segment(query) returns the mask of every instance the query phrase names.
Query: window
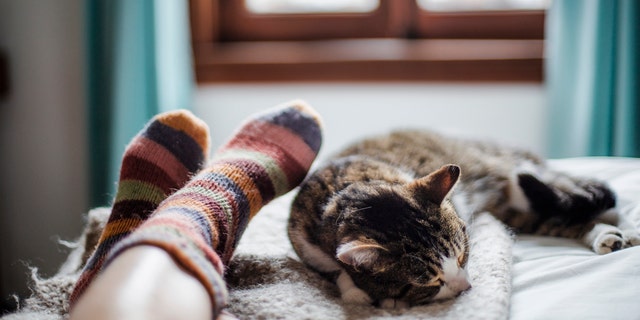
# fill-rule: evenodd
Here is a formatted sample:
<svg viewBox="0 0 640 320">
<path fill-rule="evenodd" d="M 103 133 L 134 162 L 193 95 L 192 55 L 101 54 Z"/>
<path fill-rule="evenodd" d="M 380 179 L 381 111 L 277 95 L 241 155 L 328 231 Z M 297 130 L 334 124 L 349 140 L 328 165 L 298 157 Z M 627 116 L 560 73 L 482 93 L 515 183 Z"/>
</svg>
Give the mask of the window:
<svg viewBox="0 0 640 320">
<path fill-rule="evenodd" d="M 8 60 L 6 55 L 4 51 L 0 49 L 0 101 L 7 97 L 9 93 L 9 75 Z"/>
<path fill-rule="evenodd" d="M 543 60 L 544 10 L 548 0 L 317 0 L 191 0 L 192 36 L 198 82 L 268 81 L 372 81 L 383 80 L 456 81 L 542 81 Z"/>
<path fill-rule="evenodd" d="M 247 11 L 259 14 L 276 14 L 309 13 L 343 13 L 370 12 L 376 9 L 379 3 L 379 0 L 327 0 L 323 1 L 313 0 L 309 1 L 305 0 L 245 0 Z"/>
<path fill-rule="evenodd" d="M 550 0 L 417 0 L 419 6 L 423 9 L 430 11 L 497 11 L 530 10 L 543 10 L 548 7 Z M 268 0 L 266 2 L 272 2 Z"/>
</svg>

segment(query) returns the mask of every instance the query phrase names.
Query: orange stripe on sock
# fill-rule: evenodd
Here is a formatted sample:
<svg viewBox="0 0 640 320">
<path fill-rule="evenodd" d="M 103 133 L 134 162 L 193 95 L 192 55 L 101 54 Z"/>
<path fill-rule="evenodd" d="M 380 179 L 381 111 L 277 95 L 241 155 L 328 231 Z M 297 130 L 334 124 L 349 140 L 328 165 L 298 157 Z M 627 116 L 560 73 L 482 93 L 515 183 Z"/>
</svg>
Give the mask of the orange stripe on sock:
<svg viewBox="0 0 640 320">
<path fill-rule="evenodd" d="M 113 236 L 128 232 L 140 225 L 144 220 L 133 218 L 128 219 L 121 219 L 111 222 L 107 223 L 99 240 L 98 243 L 102 243 L 104 240 L 109 238 Z"/>
<path fill-rule="evenodd" d="M 222 164 L 215 164 L 211 166 L 212 170 L 225 175 L 237 184 L 240 188 L 249 202 L 250 212 L 250 219 L 263 207 L 263 200 L 258 187 L 254 182 L 251 176 L 243 168 L 233 165 L 233 163 L 226 163 Z"/>
<path fill-rule="evenodd" d="M 207 124 L 202 120 L 198 118 L 190 112 L 186 110 L 176 110 L 178 111 L 164 113 L 156 117 L 156 120 L 176 130 L 185 132 L 188 135 L 199 144 L 205 155 L 209 153 L 209 132 Z"/>
<path fill-rule="evenodd" d="M 269 151 L 267 147 L 274 149 L 281 150 L 272 145 L 266 143 L 266 146 L 257 151 L 255 147 L 246 147 L 235 149 L 228 149 L 223 152 L 217 153 L 211 164 L 216 163 L 229 163 L 234 161 L 234 159 L 246 161 L 251 161 L 262 168 L 262 171 L 268 175 L 269 182 L 272 186 L 276 195 L 280 195 L 288 192 L 291 188 L 291 179 L 288 172 L 289 168 L 281 166 L 286 162 L 281 160 L 285 158 L 281 151 L 275 152 Z M 279 160 L 273 157 L 275 153 L 280 153 Z M 263 200 L 269 201 L 272 199 L 264 199 Z M 261 179 L 258 175 L 256 178 Z M 259 172 L 253 172 L 258 174 Z M 294 161 L 292 161 L 297 166 Z"/>
<path fill-rule="evenodd" d="M 271 180 L 278 191 L 276 195 L 281 195 L 289 191 L 291 188 L 296 186 L 305 175 L 311 163 L 302 164 L 291 158 L 291 154 L 296 152 L 293 150 L 285 150 L 281 147 L 264 141 L 259 145 L 255 144 L 245 136 L 243 139 L 239 139 L 232 144 L 237 149 L 228 149 L 216 155 L 214 161 L 221 159 L 233 159 L 233 156 L 239 156 L 243 154 L 250 155 L 255 158 L 257 153 L 263 157 L 255 160 L 269 171 L 276 169 L 283 173 L 287 180 L 284 185 L 278 185 L 283 182 Z"/>
</svg>

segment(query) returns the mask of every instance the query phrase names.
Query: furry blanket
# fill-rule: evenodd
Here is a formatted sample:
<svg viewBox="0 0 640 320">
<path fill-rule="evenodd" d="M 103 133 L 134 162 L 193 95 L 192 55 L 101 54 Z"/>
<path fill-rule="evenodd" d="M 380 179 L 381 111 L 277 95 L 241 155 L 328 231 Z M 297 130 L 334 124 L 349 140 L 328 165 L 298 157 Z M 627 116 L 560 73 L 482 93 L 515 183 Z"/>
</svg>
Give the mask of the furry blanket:
<svg viewBox="0 0 640 320">
<path fill-rule="evenodd" d="M 226 275 L 230 289 L 230 311 L 241 319 L 455 319 L 508 319 L 511 292 L 512 238 L 501 223 L 488 214 L 483 214 L 476 217 L 471 226 L 470 242 L 471 248 L 468 267 L 473 289 L 455 299 L 407 309 L 389 310 L 366 306 L 343 304 L 336 286 L 306 267 L 295 254 L 287 238 L 286 229 L 290 202 L 294 196 L 292 192 L 267 205 L 250 223 L 237 249 Z M 108 217 L 109 208 L 98 208 L 88 213 L 86 229 L 57 275 L 49 279 L 41 279 L 33 272 L 33 295 L 24 301 L 19 312 L 2 319 L 63 319 L 68 311 L 67 298 Z"/>
</svg>

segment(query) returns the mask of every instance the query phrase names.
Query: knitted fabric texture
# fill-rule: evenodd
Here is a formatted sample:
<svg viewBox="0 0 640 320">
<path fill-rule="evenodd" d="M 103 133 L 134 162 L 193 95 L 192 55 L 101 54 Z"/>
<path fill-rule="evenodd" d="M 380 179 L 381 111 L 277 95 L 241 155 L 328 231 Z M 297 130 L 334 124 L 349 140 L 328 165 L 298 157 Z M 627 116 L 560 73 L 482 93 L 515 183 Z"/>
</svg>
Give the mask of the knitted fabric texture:
<svg viewBox="0 0 640 320">
<path fill-rule="evenodd" d="M 162 248 L 204 285 L 210 295 L 214 315 L 220 315 L 228 300 L 226 284 L 223 279 L 224 267 L 229 261 L 250 219 L 267 203 L 297 186 L 306 175 L 319 150 L 322 138 L 320 120 L 315 111 L 301 101 L 295 101 L 253 117 L 244 123 L 231 139 L 216 152 L 211 163 L 182 188 L 162 202 L 155 213 L 129 237 L 120 242 L 109 256 L 108 261 L 126 249 L 134 246 L 146 244 Z"/>
<path fill-rule="evenodd" d="M 180 110 L 163 113 L 156 116 L 135 136 L 127 147 L 123 156 L 118 186 L 110 217 L 93 254 L 88 261 L 70 297 L 70 302 L 72 306 L 102 268 L 106 255 L 114 245 L 145 221 L 148 217 L 167 196 L 184 185 L 202 166 L 209 151 L 209 130 L 207 125 L 188 111 Z"/>
</svg>

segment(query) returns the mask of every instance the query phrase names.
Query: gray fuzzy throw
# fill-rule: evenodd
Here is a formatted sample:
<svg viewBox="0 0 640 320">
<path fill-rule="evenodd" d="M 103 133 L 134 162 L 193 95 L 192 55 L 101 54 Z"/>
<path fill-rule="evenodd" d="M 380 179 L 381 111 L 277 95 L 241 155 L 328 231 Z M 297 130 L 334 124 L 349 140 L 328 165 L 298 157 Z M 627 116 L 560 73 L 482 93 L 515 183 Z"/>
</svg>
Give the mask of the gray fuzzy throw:
<svg viewBox="0 0 640 320">
<path fill-rule="evenodd" d="M 407 309 L 391 310 L 367 306 L 344 304 L 340 299 L 337 287 L 304 265 L 296 255 L 287 238 L 286 228 L 290 203 L 293 196 L 293 192 L 274 201 L 263 209 L 250 223 L 227 270 L 226 277 L 230 290 L 229 311 L 241 319 L 446 319 L 508 319 L 511 289 L 512 237 L 501 223 L 488 214 L 481 214 L 472 222 L 470 238 L 471 247 L 468 268 L 473 287 L 470 291 L 455 299 Z M 64 319 L 68 311 L 67 298 L 108 217 L 109 209 L 101 208 L 90 211 L 87 217 L 87 225 L 75 248 L 57 274 L 49 279 L 42 279 L 33 273 L 32 296 L 21 303 L 20 311 L 2 319 Z"/>
</svg>

